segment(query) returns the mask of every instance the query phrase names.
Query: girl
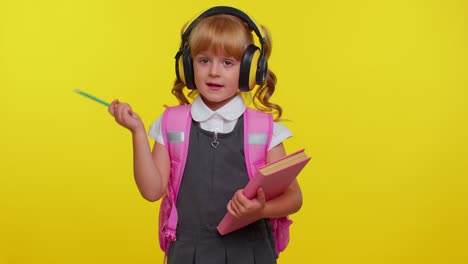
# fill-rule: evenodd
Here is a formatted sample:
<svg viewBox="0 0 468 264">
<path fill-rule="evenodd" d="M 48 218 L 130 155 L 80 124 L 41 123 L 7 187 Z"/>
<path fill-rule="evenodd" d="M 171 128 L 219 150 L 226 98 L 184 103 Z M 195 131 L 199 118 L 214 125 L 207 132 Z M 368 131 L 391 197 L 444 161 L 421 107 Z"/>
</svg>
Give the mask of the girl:
<svg viewBox="0 0 468 264">
<path fill-rule="evenodd" d="M 246 106 L 240 92 L 249 91 L 257 85 L 253 101 L 256 108 L 263 111 L 276 114 L 276 121 L 281 117 L 282 108 L 269 100 L 275 89 L 276 77 L 267 67 L 267 60 L 271 52 L 271 41 L 264 27 L 259 27 L 242 11 L 229 7 L 215 7 L 204 12 L 183 29 L 181 47 L 176 56 L 176 81 L 172 91 L 182 105 L 191 105 L 190 114 L 192 119 L 189 144 L 185 167 L 176 202 L 178 218 L 175 239 L 166 251 L 168 263 L 276 263 L 274 243 L 268 218 L 282 217 L 297 212 L 302 204 L 302 195 L 297 181 L 293 182 L 285 193 L 274 199 L 266 201 L 262 188 L 258 190 L 256 198 L 250 200 L 243 195 L 242 189 L 249 180 L 245 163 L 243 139 L 243 116 Z M 134 177 L 140 192 L 146 200 L 156 201 L 168 194 L 168 187 L 171 183 L 171 158 L 164 142 L 161 116 L 150 126 L 148 135 L 156 141 L 151 152 L 143 122 L 128 104 L 114 100 L 108 110 L 118 123 L 132 132 L 134 159 Z M 273 134 L 264 162 L 269 163 L 285 156 L 286 152 L 282 142 L 292 134 L 288 129 L 275 121 L 273 128 Z M 262 219 L 236 231 L 223 236 L 217 232 L 216 226 L 227 212 L 238 218 L 255 217 Z M 261 48 L 255 46 L 252 31 L 259 37 Z M 184 92 L 185 86 L 191 89 L 188 99 Z"/>
</svg>

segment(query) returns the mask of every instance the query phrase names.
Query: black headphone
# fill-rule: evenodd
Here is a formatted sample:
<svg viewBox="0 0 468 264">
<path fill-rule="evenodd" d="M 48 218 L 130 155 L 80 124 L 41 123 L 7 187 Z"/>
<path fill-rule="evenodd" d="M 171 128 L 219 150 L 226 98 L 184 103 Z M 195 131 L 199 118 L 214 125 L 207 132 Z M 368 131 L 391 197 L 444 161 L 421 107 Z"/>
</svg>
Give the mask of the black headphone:
<svg viewBox="0 0 468 264">
<path fill-rule="evenodd" d="M 259 39 L 261 48 L 259 48 L 253 44 L 250 44 L 245 50 L 240 63 L 240 68 L 239 89 L 242 91 L 251 91 L 256 85 L 263 85 L 266 79 L 267 71 L 268 67 L 264 52 L 264 46 L 265 40 L 260 29 L 250 17 L 242 11 L 232 7 L 224 6 L 219 6 L 208 9 L 190 22 L 182 34 L 181 46 L 175 57 L 175 66 L 177 78 L 185 84 L 188 89 L 196 89 L 193 68 L 193 64 L 187 39 L 192 30 L 198 22 L 207 17 L 219 14 L 227 14 L 235 16 L 245 21 L 248 25 L 255 33 Z"/>
</svg>

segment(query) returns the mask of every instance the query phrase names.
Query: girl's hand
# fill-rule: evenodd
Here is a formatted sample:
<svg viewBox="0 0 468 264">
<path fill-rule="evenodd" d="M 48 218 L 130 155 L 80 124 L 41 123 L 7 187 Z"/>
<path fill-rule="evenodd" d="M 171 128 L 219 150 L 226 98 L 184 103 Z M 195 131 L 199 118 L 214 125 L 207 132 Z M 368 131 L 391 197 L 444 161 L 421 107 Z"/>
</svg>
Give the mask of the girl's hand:
<svg viewBox="0 0 468 264">
<path fill-rule="evenodd" d="M 134 133 L 140 129 L 144 130 L 144 126 L 141 120 L 137 114 L 133 112 L 129 104 L 119 102 L 118 100 L 114 100 L 109 106 L 108 109 L 109 113 L 114 117 L 117 123 L 128 129 L 133 133 Z"/>
<path fill-rule="evenodd" d="M 266 201 L 264 192 L 262 188 L 257 189 L 257 195 L 254 199 L 250 200 L 242 193 L 243 189 L 238 190 L 234 195 L 231 201 L 227 204 L 227 209 L 229 213 L 237 218 L 263 218 L 263 210 L 265 206 Z"/>
</svg>

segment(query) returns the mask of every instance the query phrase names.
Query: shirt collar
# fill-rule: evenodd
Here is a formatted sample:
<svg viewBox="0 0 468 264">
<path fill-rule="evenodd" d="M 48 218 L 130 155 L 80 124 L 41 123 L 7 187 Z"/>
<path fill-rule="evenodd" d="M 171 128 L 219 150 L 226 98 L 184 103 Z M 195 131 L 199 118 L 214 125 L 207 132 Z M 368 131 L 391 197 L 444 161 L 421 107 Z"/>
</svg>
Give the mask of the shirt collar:
<svg viewBox="0 0 468 264">
<path fill-rule="evenodd" d="M 245 111 L 246 107 L 242 98 L 239 94 L 227 103 L 227 104 L 215 111 L 212 111 L 203 101 L 203 100 L 199 94 L 195 99 L 192 104 L 191 111 L 192 117 L 195 121 L 200 122 L 206 121 L 212 117 L 215 113 L 223 117 L 224 119 L 232 121 L 238 119 Z"/>
</svg>

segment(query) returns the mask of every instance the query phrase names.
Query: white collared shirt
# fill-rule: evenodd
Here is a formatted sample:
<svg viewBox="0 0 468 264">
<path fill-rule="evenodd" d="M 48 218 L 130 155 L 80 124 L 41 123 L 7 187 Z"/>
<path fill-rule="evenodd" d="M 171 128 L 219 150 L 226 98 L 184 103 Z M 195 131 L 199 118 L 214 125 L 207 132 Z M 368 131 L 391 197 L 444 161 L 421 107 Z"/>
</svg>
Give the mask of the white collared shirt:
<svg viewBox="0 0 468 264">
<path fill-rule="evenodd" d="M 244 112 L 246 107 L 242 98 L 239 94 L 222 107 L 215 111 L 213 111 L 205 104 L 200 96 L 196 97 L 192 104 L 191 113 L 193 120 L 199 123 L 201 128 L 208 131 L 215 131 L 215 129 L 221 133 L 230 133 L 234 128 L 238 119 Z M 269 148 L 269 150 L 282 142 L 286 139 L 292 136 L 291 131 L 285 126 L 276 122 L 274 122 L 272 139 Z M 150 127 L 148 133 L 149 136 L 160 144 L 164 145 L 161 128 L 162 114 Z"/>
</svg>

